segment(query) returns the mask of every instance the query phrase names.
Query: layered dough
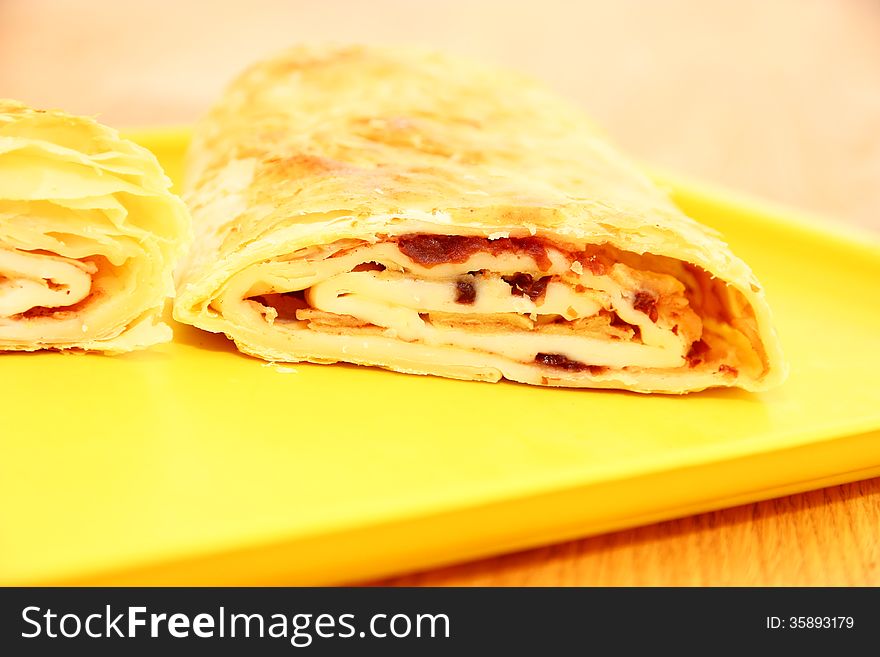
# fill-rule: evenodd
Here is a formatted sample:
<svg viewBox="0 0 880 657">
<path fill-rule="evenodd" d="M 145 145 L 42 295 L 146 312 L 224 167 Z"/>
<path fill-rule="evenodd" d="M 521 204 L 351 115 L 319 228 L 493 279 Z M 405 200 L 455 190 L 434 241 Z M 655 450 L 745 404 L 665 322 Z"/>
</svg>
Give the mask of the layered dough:
<svg viewBox="0 0 880 657">
<path fill-rule="evenodd" d="M 174 317 L 207 330 L 228 334 L 244 352 L 272 361 L 330 363 L 341 361 L 407 372 L 486 381 L 507 379 L 536 385 L 621 388 L 644 392 L 685 392 L 718 385 L 762 390 L 783 380 L 785 368 L 762 291 L 751 272 L 712 231 L 687 218 L 659 190 L 608 147 L 578 112 L 531 82 L 510 74 L 430 53 L 357 47 L 337 49 L 299 48 L 257 65 L 237 80 L 195 132 L 189 156 L 186 197 L 193 213 L 197 241 L 181 272 Z"/>
<path fill-rule="evenodd" d="M 170 183 L 152 154 L 89 118 L 71 116 L 58 111 L 34 110 L 14 101 L 0 100 L 0 350 L 83 349 L 120 353 L 170 340 L 171 330 L 159 319 L 166 300 L 173 292 L 172 269 L 190 239 L 189 215 L 181 200 L 169 192 Z"/>
<path fill-rule="evenodd" d="M 305 252 L 263 263 L 238 273 L 211 306 L 213 312 L 249 335 L 260 336 L 260 355 L 275 360 L 327 361 L 314 355 L 332 354 L 333 359 L 373 365 L 381 357 L 392 363 L 406 353 L 409 372 L 430 373 L 439 365 L 446 366 L 445 376 L 495 381 L 502 377 L 527 383 L 567 386 L 618 386 L 622 380 L 649 382 L 652 389 L 663 389 L 664 381 L 682 371 L 705 387 L 723 380 L 733 385 L 742 376 L 746 382 L 763 374 L 762 360 L 745 334 L 724 323 L 719 295 L 728 293 L 724 284 L 716 285 L 706 273 L 669 259 L 648 260 L 603 246 L 574 251 L 534 238 L 496 239 L 419 233 L 354 244 L 346 240 L 309 254 Z M 435 255 L 457 251 L 455 245 L 467 244 L 470 254 L 453 256 L 454 261 L 437 262 Z M 411 245 L 421 243 L 435 247 L 429 257 Z"/>
</svg>

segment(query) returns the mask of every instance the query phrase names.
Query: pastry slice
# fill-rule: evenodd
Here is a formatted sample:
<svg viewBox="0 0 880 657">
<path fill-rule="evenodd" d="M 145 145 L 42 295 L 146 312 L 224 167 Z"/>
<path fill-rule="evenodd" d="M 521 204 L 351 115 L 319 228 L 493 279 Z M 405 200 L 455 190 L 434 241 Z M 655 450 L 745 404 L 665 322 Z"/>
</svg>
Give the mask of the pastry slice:
<svg viewBox="0 0 880 657">
<path fill-rule="evenodd" d="M 72 116 L 62 112 L 35 110 L 14 101 L 0 99 L 0 350 L 79 349 L 123 353 L 170 340 L 172 330 L 159 318 L 168 297 L 173 294 L 172 267 L 190 240 L 189 214 L 183 202 L 169 191 L 170 183 L 153 154 L 89 118 Z"/>
<path fill-rule="evenodd" d="M 687 217 L 656 187 L 599 136 L 581 112 L 528 79 L 451 57 L 411 50 L 350 47 L 294 49 L 245 71 L 196 129 L 189 153 L 185 196 L 193 214 L 196 243 L 181 271 L 174 315 L 178 320 L 231 337 L 242 351 L 271 361 L 362 364 L 404 372 L 482 381 L 512 380 L 535 385 L 606 388 L 679 393 L 720 385 L 763 391 L 784 379 L 785 366 L 764 295 L 752 272 L 712 230 Z"/>
</svg>

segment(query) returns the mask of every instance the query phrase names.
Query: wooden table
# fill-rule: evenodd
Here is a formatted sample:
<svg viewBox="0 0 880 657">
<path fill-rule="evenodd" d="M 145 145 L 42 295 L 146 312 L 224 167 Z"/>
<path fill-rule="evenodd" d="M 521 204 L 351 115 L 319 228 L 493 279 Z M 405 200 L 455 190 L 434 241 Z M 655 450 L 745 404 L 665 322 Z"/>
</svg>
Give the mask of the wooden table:
<svg viewBox="0 0 880 657">
<path fill-rule="evenodd" d="M 162 0 L 140 3 L 105 0 L 5 0 L 0 3 L 0 93 L 34 104 L 93 114 L 116 126 L 190 122 L 200 114 L 242 64 L 297 41 L 415 42 L 440 47 L 512 66 L 536 75 L 585 107 L 625 150 L 646 161 L 814 211 L 870 231 L 880 230 L 880 4 L 872 0 L 692 0 L 600 2 L 471 0 L 426 2 L 375 0 L 370 2 L 251 0 L 228 2 Z M 880 479 L 874 479 L 384 581 L 388 584 L 528 585 L 790 585 L 880 585 Z"/>
</svg>

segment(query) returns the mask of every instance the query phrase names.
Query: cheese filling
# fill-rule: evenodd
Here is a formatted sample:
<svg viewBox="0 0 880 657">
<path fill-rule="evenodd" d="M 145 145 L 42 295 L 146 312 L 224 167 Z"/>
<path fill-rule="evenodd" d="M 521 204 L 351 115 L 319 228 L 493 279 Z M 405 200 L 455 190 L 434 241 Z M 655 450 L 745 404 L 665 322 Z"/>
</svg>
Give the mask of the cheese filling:
<svg viewBox="0 0 880 657">
<path fill-rule="evenodd" d="M 93 264 L 49 254 L 7 249 L 0 247 L 0 318 L 6 318 L 26 312 L 36 307 L 53 308 L 72 305 L 81 301 L 88 295 L 91 288 L 91 275 L 97 271 Z"/>
<path fill-rule="evenodd" d="M 91 339 L 111 337 L 122 331 L 126 324 L 120 325 L 120 316 L 136 316 L 138 295 L 137 277 L 142 267 L 153 266 L 147 261 L 123 260 L 125 267 L 116 266 L 97 246 L 91 249 L 97 253 L 73 257 L 44 250 L 28 250 L 0 241 L 0 345 L 33 343 L 44 346 L 63 345 Z"/>
<path fill-rule="evenodd" d="M 681 263 L 661 267 L 662 271 L 639 268 L 638 256 L 630 253 L 625 262 L 616 259 L 611 249 L 576 252 L 534 240 L 492 240 L 454 236 L 414 236 L 391 237 L 382 242 L 345 244 L 321 258 L 306 260 L 300 257 L 263 263 L 264 272 L 252 272 L 245 290 L 228 290 L 224 298 L 244 298 L 261 319 L 280 331 L 307 331 L 339 336 L 376 336 L 433 347 L 449 347 L 501 357 L 557 376 L 602 378 L 624 369 L 668 370 L 702 366 L 713 353 L 713 368 L 725 359 L 736 360 L 717 333 L 718 318 L 700 316 L 690 302 L 700 300 L 699 285 Z M 433 240 L 426 248 L 412 246 L 422 237 Z M 726 373 L 736 377 L 737 369 L 728 365 Z M 442 240 L 467 240 L 457 244 Z"/>
</svg>

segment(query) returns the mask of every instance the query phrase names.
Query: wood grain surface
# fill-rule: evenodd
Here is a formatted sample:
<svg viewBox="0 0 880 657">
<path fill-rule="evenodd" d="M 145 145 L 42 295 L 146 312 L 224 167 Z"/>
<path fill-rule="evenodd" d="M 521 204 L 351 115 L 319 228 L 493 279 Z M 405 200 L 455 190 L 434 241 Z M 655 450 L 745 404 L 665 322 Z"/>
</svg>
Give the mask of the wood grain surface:
<svg viewBox="0 0 880 657">
<path fill-rule="evenodd" d="M 880 2 L 873 0 L 658 0 L 513 2 L 497 0 L 246 1 L 0 0 L 0 95 L 92 115 L 118 127 L 191 122 L 212 102 L 228 79 L 246 63 L 297 41 L 416 43 L 442 48 L 517 68 L 542 79 L 589 111 L 624 150 L 646 161 L 806 209 L 877 234 L 880 229 Z M 380 584 L 437 585 L 880 585 L 880 478 L 387 580 Z"/>
</svg>

